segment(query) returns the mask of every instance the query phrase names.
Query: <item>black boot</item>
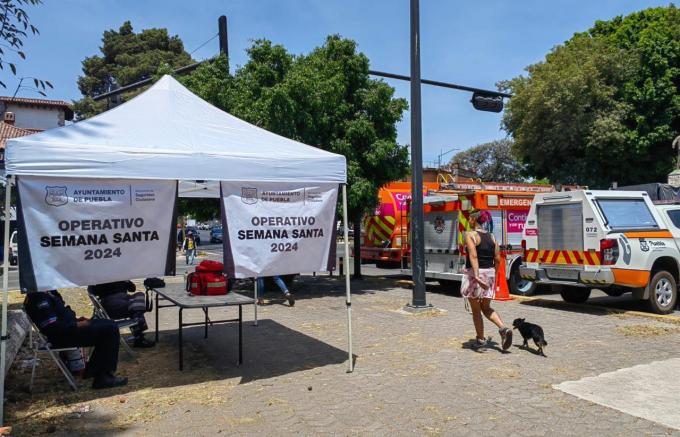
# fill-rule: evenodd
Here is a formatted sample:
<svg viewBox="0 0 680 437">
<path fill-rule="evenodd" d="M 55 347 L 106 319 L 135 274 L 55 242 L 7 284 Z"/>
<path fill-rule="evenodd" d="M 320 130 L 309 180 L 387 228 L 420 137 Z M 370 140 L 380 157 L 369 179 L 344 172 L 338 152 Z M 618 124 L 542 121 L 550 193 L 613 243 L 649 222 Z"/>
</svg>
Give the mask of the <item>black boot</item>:
<svg viewBox="0 0 680 437">
<path fill-rule="evenodd" d="M 155 342 L 153 341 L 147 340 L 143 335 L 135 338 L 133 343 L 133 347 L 138 348 L 149 348 L 155 346 Z"/>
<path fill-rule="evenodd" d="M 118 387 L 127 385 L 128 381 L 128 377 L 118 377 L 114 375 L 110 374 L 95 377 L 92 386 L 93 389 L 98 389 Z"/>
</svg>

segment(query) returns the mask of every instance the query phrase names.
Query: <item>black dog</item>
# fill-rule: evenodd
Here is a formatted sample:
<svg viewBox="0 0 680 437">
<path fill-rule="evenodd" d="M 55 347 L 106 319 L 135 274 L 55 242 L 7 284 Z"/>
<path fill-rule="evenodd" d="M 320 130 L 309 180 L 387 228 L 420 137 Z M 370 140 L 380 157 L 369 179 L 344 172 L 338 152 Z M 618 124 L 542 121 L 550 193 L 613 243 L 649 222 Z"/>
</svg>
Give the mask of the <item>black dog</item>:
<svg viewBox="0 0 680 437">
<path fill-rule="evenodd" d="M 543 347 L 547 346 L 547 343 L 544 337 L 543 329 L 538 325 L 526 322 L 524 318 L 518 318 L 513 321 L 513 329 L 518 329 L 524 340 L 523 346 L 528 348 L 528 340 L 532 338 L 540 354 L 545 357 L 546 356 L 543 351 Z"/>
</svg>

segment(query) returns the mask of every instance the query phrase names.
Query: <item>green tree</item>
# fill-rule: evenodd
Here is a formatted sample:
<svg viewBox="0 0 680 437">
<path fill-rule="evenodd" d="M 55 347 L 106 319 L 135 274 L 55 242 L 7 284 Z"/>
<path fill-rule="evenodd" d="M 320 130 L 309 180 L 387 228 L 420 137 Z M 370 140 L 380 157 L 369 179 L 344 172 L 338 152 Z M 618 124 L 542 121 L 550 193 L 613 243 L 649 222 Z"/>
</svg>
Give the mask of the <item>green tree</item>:
<svg viewBox="0 0 680 437">
<path fill-rule="evenodd" d="M 112 90 L 119 86 L 125 86 L 151 76 L 162 66 L 167 66 L 172 69 L 191 64 L 193 61 L 190 55 L 185 51 L 183 43 L 178 36 L 169 36 L 167 29 L 145 29 L 138 33 L 134 32 L 131 22 L 127 21 L 117 30 L 109 30 L 104 32 L 102 40 L 101 55 L 94 55 L 83 60 L 82 64 L 83 74 L 78 79 L 78 87 L 84 98 L 74 103 L 74 109 L 80 119 L 95 115 L 107 109 L 107 101 L 101 101 L 95 102 L 92 97 Z M 142 91 L 138 89 L 137 93 L 127 94 L 128 98 Z"/>
<path fill-rule="evenodd" d="M 6 65 L 15 76 L 17 72 L 16 63 L 8 61 L 8 56 L 11 52 L 23 60 L 27 57 L 23 49 L 24 41 L 30 35 L 39 34 L 38 28 L 32 25 L 24 8 L 27 6 L 35 6 L 41 4 L 42 0 L 4 0 L 0 2 L 0 69 L 4 69 Z M 45 82 L 36 79 L 35 85 L 37 89 L 42 85 L 43 90 Z M 6 88 L 6 84 L 0 80 L 0 86 Z"/>
<path fill-rule="evenodd" d="M 556 183 L 577 183 L 606 188 L 613 180 L 622 185 L 665 180 L 666 175 L 673 167 L 673 155 L 670 148 L 671 141 L 680 130 L 680 10 L 672 6 L 649 9 L 607 21 L 599 21 L 587 32 L 575 34 L 570 40 L 552 50 L 544 61 L 527 68 L 528 76 L 521 76 L 500 84 L 501 88 L 513 93 L 504 115 L 503 126 L 514 138 L 514 151 L 526 165 L 529 173 L 539 178 L 546 177 Z"/>
<path fill-rule="evenodd" d="M 484 181 L 509 182 L 520 182 L 524 181 L 522 174 L 523 166 L 512 153 L 512 141 L 505 139 L 501 139 L 479 145 L 458 153 L 451 160 L 451 164 L 459 165 L 463 168 L 473 171 Z"/>
<path fill-rule="evenodd" d="M 231 77 L 227 72 L 225 59 L 205 64 L 188 77 L 181 79 L 194 92 L 219 107 L 244 120 L 281 135 L 346 156 L 348 175 L 348 214 L 355 227 L 355 253 L 360 251 L 360 225 L 363 214 L 374 209 L 377 203 L 377 191 L 383 184 L 402 178 L 408 173 L 408 149 L 396 142 L 396 125 L 407 108 L 407 101 L 394 97 L 394 89 L 383 81 L 370 79 L 368 73 L 369 64 L 367 57 L 357 51 L 356 42 L 334 35 L 327 38 L 324 44 L 306 55 L 293 56 L 283 47 L 264 40 L 257 40 L 247 51 L 250 60 Z M 355 275 L 360 276 L 360 256 L 355 256 Z"/>
</svg>

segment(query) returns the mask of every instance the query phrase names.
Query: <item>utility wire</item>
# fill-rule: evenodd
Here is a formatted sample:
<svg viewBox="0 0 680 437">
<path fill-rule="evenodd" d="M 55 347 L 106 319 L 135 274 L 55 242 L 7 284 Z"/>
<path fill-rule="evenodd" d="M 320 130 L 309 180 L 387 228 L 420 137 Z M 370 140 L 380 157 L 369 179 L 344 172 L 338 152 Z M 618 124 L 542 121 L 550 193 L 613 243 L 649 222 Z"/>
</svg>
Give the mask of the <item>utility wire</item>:
<svg viewBox="0 0 680 437">
<path fill-rule="evenodd" d="M 212 37 L 203 43 L 195 49 L 189 53 L 191 55 L 204 46 L 219 36 L 219 32 Z"/>
</svg>

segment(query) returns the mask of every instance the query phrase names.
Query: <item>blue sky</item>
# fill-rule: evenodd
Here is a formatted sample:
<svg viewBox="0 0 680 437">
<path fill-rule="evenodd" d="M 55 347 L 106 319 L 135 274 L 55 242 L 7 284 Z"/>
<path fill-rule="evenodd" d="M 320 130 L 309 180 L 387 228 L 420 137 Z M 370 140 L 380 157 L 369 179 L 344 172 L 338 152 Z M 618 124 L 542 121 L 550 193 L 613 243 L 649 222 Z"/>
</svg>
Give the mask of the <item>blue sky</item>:
<svg viewBox="0 0 680 437">
<path fill-rule="evenodd" d="M 172 35 L 180 35 L 188 51 L 194 50 L 217 32 L 217 17 L 223 14 L 228 16 L 231 65 L 242 65 L 246 59 L 244 51 L 252 39 L 265 38 L 284 45 L 293 53 L 306 53 L 323 42 L 326 35 L 336 33 L 355 40 L 370 60 L 372 69 L 409 75 L 409 0 L 199 0 L 191 2 L 175 0 L 44 0 L 44 5 L 28 9 L 32 22 L 42 31 L 39 36 L 30 38 L 26 44 L 27 61 L 18 62 L 19 76 L 37 76 L 50 80 L 56 88 L 47 97 L 69 101 L 80 97 L 76 82 L 84 58 L 98 53 L 103 30 L 118 28 L 126 20 L 130 20 L 136 30 L 152 27 L 166 27 Z M 598 19 L 605 19 L 653 6 L 668 5 L 667 1 L 631 0 L 490 0 L 479 2 L 456 0 L 421 0 L 421 69 L 423 78 L 493 89 L 496 82 L 522 74 L 526 66 L 541 60 L 551 48 L 570 38 L 574 32 L 586 30 Z M 462 149 L 506 136 L 500 128 L 501 115 L 476 111 L 470 106 L 468 93 L 423 86 L 422 105 L 424 162 L 434 162 L 440 152 L 456 147 Z M 219 43 L 215 40 L 193 53 L 194 59 L 205 59 L 217 53 Z M 399 125 L 399 142 L 410 143 L 410 124 L 409 113 Z M 400 96 L 409 98 L 409 83 L 389 80 Z M 1 74 L 11 93 L 18 82 L 5 69 Z M 29 91 L 20 94 L 26 97 L 41 97 Z"/>
</svg>

